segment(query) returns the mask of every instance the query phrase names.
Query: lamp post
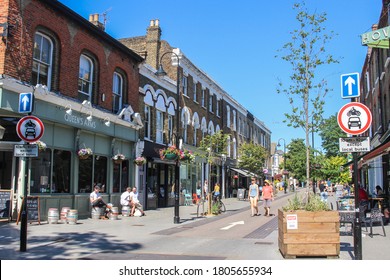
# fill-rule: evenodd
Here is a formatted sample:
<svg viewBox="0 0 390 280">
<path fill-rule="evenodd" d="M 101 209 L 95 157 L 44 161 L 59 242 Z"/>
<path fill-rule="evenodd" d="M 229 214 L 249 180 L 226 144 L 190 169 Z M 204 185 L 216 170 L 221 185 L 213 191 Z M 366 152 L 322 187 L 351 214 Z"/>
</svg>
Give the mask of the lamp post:
<svg viewBox="0 0 390 280">
<path fill-rule="evenodd" d="M 222 198 L 225 198 L 225 168 L 226 156 L 225 154 L 221 154 L 222 168 Z"/>
<path fill-rule="evenodd" d="M 277 147 L 280 147 L 281 146 L 280 141 L 283 140 L 283 148 L 284 146 L 283 153 L 283 176 L 284 184 L 287 184 L 287 182 L 285 180 L 285 174 L 284 174 L 286 171 L 286 143 L 284 138 L 279 138 L 278 142 Z M 285 185 L 284 186 L 284 192 L 286 193 L 287 186 Z"/>
<path fill-rule="evenodd" d="M 172 51 L 166 52 L 161 56 L 158 70 L 155 74 L 160 77 L 168 75 L 164 70 L 162 64 L 162 60 L 166 54 L 173 54 L 177 59 L 177 68 L 176 89 L 176 100 L 177 104 L 176 117 L 176 134 L 175 132 L 176 138 L 176 145 L 180 144 L 179 143 L 180 117 L 180 86 L 179 79 L 180 81 L 179 64 L 180 60 L 178 55 Z M 174 193 L 175 197 L 174 210 L 174 223 L 176 224 L 180 223 L 179 208 L 179 201 L 180 179 L 180 161 L 177 157 L 175 167 L 175 186 Z M 181 148 L 178 145 L 177 148 Z"/>
</svg>

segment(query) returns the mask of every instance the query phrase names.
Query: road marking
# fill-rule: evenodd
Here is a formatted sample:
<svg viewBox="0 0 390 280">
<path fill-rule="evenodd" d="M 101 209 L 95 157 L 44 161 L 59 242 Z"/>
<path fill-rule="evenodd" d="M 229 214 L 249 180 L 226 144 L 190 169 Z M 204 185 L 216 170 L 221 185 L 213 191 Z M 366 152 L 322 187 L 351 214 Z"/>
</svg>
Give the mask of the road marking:
<svg viewBox="0 0 390 280">
<path fill-rule="evenodd" d="M 231 224 L 227 226 L 220 229 L 221 230 L 227 230 L 237 225 L 243 225 L 244 223 L 244 221 L 238 221 L 240 222 L 229 223 Z"/>
</svg>

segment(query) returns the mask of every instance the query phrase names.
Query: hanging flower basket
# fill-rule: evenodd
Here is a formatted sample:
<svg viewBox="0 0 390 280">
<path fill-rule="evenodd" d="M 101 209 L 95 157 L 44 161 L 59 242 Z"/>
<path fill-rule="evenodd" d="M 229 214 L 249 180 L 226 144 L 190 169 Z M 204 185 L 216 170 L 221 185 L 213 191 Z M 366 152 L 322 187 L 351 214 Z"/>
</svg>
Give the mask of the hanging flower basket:
<svg viewBox="0 0 390 280">
<path fill-rule="evenodd" d="M 145 164 L 147 162 L 145 158 L 143 157 L 137 157 L 134 161 L 134 162 L 137 166 L 141 166 Z"/>
<path fill-rule="evenodd" d="M 33 142 L 30 144 L 34 144 L 38 146 L 38 150 L 41 151 L 45 151 L 47 147 L 46 143 L 43 142 L 43 141 L 37 140 L 39 141 Z"/>
<path fill-rule="evenodd" d="M 121 163 L 124 159 L 125 161 L 125 156 L 123 154 L 119 153 L 117 154 L 112 157 L 112 158 L 114 162 L 118 164 Z"/>
<path fill-rule="evenodd" d="M 92 149 L 88 148 L 83 148 L 81 149 L 77 152 L 77 153 L 80 159 L 84 160 L 89 158 L 93 153 Z"/>
<path fill-rule="evenodd" d="M 166 159 L 169 160 L 175 160 L 180 157 L 181 154 L 179 149 L 177 149 L 175 145 L 172 145 L 165 149 L 160 149 L 159 153 L 162 160 Z"/>
<path fill-rule="evenodd" d="M 182 150 L 184 151 L 180 151 L 180 160 L 182 161 L 193 162 L 195 158 L 195 156 L 191 150 Z"/>
</svg>

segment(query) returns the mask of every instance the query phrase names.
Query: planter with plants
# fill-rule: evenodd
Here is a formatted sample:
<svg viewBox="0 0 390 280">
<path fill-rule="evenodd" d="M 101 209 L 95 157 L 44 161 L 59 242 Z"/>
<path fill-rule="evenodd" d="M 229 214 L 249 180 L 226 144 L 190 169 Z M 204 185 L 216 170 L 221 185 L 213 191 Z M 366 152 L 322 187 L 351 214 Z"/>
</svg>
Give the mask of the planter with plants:
<svg viewBox="0 0 390 280">
<path fill-rule="evenodd" d="M 93 153 L 92 149 L 88 148 L 83 148 L 81 149 L 77 152 L 77 153 L 80 159 L 84 160 L 89 158 Z"/>
<path fill-rule="evenodd" d="M 191 150 L 182 150 L 184 151 L 180 151 L 180 160 L 183 161 L 193 162 L 195 158 L 195 156 Z"/>
<path fill-rule="evenodd" d="M 140 156 L 142 157 L 137 157 L 134 161 L 134 162 L 137 166 L 141 166 L 145 164 L 147 161 L 144 157 Z"/>
<path fill-rule="evenodd" d="M 303 203 L 296 193 L 294 198 L 290 200 L 287 206 L 278 210 L 278 239 L 279 249 L 284 258 L 294 258 L 298 256 L 311 257 L 317 256 L 338 257 L 340 252 L 339 215 L 338 211 L 330 211 L 326 202 L 321 201 L 320 196 L 310 195 L 307 202 Z"/>
<path fill-rule="evenodd" d="M 159 150 L 159 154 L 161 159 L 164 160 L 175 160 L 181 156 L 181 151 L 174 145 L 172 145 L 167 148 Z"/>
<path fill-rule="evenodd" d="M 126 159 L 125 155 L 122 154 L 118 152 L 117 154 L 116 154 L 112 157 L 113 161 L 117 164 L 119 164 L 124 160 Z"/>
</svg>

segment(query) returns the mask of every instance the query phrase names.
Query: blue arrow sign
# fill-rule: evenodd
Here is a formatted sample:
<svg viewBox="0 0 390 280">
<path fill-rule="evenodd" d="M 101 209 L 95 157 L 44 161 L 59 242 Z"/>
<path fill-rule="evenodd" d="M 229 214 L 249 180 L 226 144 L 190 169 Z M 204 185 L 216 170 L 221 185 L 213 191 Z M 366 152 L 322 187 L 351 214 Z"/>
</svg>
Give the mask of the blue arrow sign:
<svg viewBox="0 0 390 280">
<path fill-rule="evenodd" d="M 359 77 L 359 73 L 351 73 L 349 74 L 345 74 L 341 75 L 341 97 L 344 98 L 352 98 L 359 97 L 360 95 L 360 84 L 359 86 L 360 81 Z"/>
<path fill-rule="evenodd" d="M 18 109 L 19 107 L 19 113 L 30 113 L 32 112 L 33 104 L 33 95 L 30 91 L 29 93 L 20 93 L 19 98 L 19 104 Z"/>
</svg>

